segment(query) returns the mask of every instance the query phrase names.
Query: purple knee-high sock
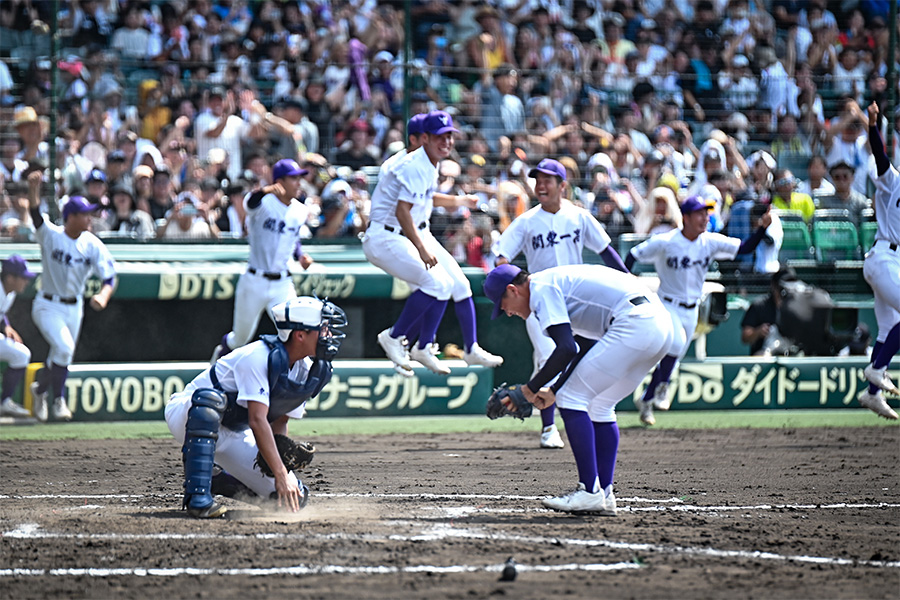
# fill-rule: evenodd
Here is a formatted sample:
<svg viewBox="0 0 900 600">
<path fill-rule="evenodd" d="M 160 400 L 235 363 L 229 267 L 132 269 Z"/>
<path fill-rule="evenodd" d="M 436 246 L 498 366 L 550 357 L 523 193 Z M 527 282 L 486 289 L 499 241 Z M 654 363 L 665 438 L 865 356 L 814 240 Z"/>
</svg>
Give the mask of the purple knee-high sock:
<svg viewBox="0 0 900 600">
<path fill-rule="evenodd" d="M 619 430 L 616 421 L 603 423 L 593 422 L 595 441 L 596 456 L 600 486 L 602 490 L 613 483 L 614 477 L 615 466 L 619 441 Z"/>
<path fill-rule="evenodd" d="M 434 342 L 436 331 L 442 319 L 447 306 L 447 301 L 437 301 L 432 304 L 424 318 L 415 327 L 416 331 L 410 331 L 409 335 L 407 336 L 409 340 L 414 340 L 417 336 L 418 340 L 417 347 L 421 350 L 430 344 Z M 435 323 L 434 333 L 429 338 L 422 334 L 423 326 L 425 322 Z"/>
<path fill-rule="evenodd" d="M 561 408 L 560 412 L 566 427 L 567 436 L 575 458 L 579 479 L 589 493 L 595 493 L 599 491 L 597 461 L 595 448 L 594 427 L 587 412 L 583 411 Z"/>
<path fill-rule="evenodd" d="M 50 363 L 50 386 L 52 387 L 54 394 L 54 398 L 65 397 L 65 384 L 68 374 L 68 367 Z"/>
<path fill-rule="evenodd" d="M 678 359 L 676 356 L 666 355 L 661 361 L 651 376 L 651 380 L 644 392 L 642 399 L 646 400 L 653 397 L 658 386 L 663 383 L 667 383 L 670 379 L 676 363 Z"/>
<path fill-rule="evenodd" d="M 900 348 L 900 323 L 896 323 L 889 332 L 884 342 L 877 355 L 873 355 L 873 359 L 872 363 L 875 368 L 879 369 L 887 367 Z"/>
<path fill-rule="evenodd" d="M 555 403 L 546 408 L 540 410 L 541 415 L 542 425 L 545 428 L 554 424 L 555 422 L 555 411 L 556 407 Z"/>
<path fill-rule="evenodd" d="M 438 300 L 434 297 L 426 294 L 420 290 L 416 290 L 408 298 L 400 315 L 391 330 L 391 336 L 395 338 L 403 336 L 409 337 L 411 332 L 415 330 L 417 326 L 433 303 Z"/>
<path fill-rule="evenodd" d="M 467 352 L 471 351 L 472 346 L 477 343 L 476 313 L 474 302 L 471 296 L 463 300 L 455 302 L 455 311 L 461 327 L 465 350 Z"/>
<path fill-rule="evenodd" d="M 871 361 L 874 366 L 874 363 L 877 359 L 882 348 L 884 344 L 883 342 L 876 341 L 871 352 Z M 873 395 L 877 393 L 880 387 L 872 383 L 869 383 L 868 388 L 869 393 Z"/>
<path fill-rule="evenodd" d="M 433 342 L 435 336 L 447 304 L 447 300 L 439 300 L 435 299 L 433 304 L 428 309 L 421 322 L 421 329 L 419 337 L 421 349 L 426 345 Z M 421 343 L 424 339 L 424 344 Z"/>
<path fill-rule="evenodd" d="M 25 368 L 18 368 L 8 367 L 3 376 L 2 387 L 2 392 L 0 392 L 0 399 L 4 400 L 12 397 L 23 378 L 25 373 Z"/>
</svg>

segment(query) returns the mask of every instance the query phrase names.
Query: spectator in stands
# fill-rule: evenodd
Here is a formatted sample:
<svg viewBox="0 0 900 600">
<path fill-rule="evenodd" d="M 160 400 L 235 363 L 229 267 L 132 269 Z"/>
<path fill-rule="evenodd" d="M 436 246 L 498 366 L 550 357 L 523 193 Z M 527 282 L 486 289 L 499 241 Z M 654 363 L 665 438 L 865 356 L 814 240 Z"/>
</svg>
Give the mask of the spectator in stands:
<svg viewBox="0 0 900 600">
<path fill-rule="evenodd" d="M 811 155 L 811 148 L 808 139 L 799 130 L 796 118 L 790 114 L 778 115 L 776 133 L 775 137 L 770 145 L 771 152 L 777 159 L 781 154 L 807 156 Z"/>
<path fill-rule="evenodd" d="M 349 132 L 349 142 L 347 146 L 342 145 L 342 149 L 337 153 L 334 160 L 336 165 L 349 166 L 353 171 L 370 166 L 377 166 L 379 158 L 370 149 L 371 137 L 374 132 L 372 127 L 365 119 L 358 119 L 351 124 Z"/>
<path fill-rule="evenodd" d="M 854 178 L 853 187 L 860 193 L 865 194 L 867 189 L 869 156 L 867 149 L 868 139 L 865 129 L 868 118 L 854 99 L 845 99 L 842 104 L 842 110 L 831 122 L 831 127 L 826 131 L 825 144 L 827 165 L 832 165 L 842 161 L 854 167 Z"/>
<path fill-rule="evenodd" d="M 634 234 L 654 235 L 682 227 L 682 217 L 679 205 L 675 195 L 671 189 L 664 187 L 656 187 L 649 192 L 647 203 L 647 209 L 642 211 L 635 220 Z"/>
<path fill-rule="evenodd" d="M 172 210 L 168 213 L 163 224 L 157 229 L 157 238 L 164 240 L 175 240 L 184 241 L 213 239 L 218 237 L 218 230 L 206 220 L 206 216 L 200 206 L 199 200 L 191 192 L 183 192 L 174 203 Z"/>
<path fill-rule="evenodd" d="M 866 209 L 871 207 L 870 199 L 856 191 L 852 186 L 854 174 L 854 168 L 849 164 L 842 161 L 831 166 L 829 172 L 834 184 L 833 194 L 818 196 L 818 208 L 825 209 L 847 210 L 849 219 L 858 228 L 863 219 L 862 212 Z"/>
<path fill-rule="evenodd" d="M 788 169 L 777 169 L 774 173 L 772 200 L 771 204 L 774 209 L 798 212 L 807 223 L 812 219 L 816 207 L 810 195 L 794 191 L 799 182 Z"/>
<path fill-rule="evenodd" d="M 41 124 L 35 109 L 29 105 L 15 110 L 13 125 L 22 143 L 22 148 L 16 155 L 16 159 L 25 163 L 35 161 L 45 167 L 49 166 L 49 144 L 45 142 Z"/>
<path fill-rule="evenodd" d="M 750 179 L 748 187 L 751 196 L 756 200 L 760 202 L 767 203 L 771 202 L 772 193 L 773 173 L 777 164 L 773 156 L 764 150 L 758 150 L 748 157 L 747 162 L 750 169 Z"/>
<path fill-rule="evenodd" d="M 175 192 L 171 180 L 171 175 L 167 168 L 160 168 L 152 175 L 152 188 L 149 205 L 149 212 L 154 220 L 167 218 L 169 211 L 173 208 L 175 200 Z M 136 171 L 136 180 L 139 175 Z"/>
<path fill-rule="evenodd" d="M 107 177 L 107 183 L 110 189 L 121 184 L 133 189 L 133 175 L 130 170 L 126 168 L 126 158 L 124 153 L 120 150 L 114 150 L 107 155 L 106 175 Z"/>
<path fill-rule="evenodd" d="M 820 196 L 826 196 L 834 193 L 835 187 L 825 176 L 828 172 L 827 166 L 824 157 L 818 155 L 814 155 L 810 157 L 807 167 L 807 171 L 808 179 L 799 183 L 796 191 L 812 196 L 817 203 Z"/>
<path fill-rule="evenodd" d="M 133 172 L 133 186 L 135 202 L 138 208 L 151 215 L 151 207 L 153 192 L 153 187 L 154 169 L 145 165 L 139 165 Z"/>
<path fill-rule="evenodd" d="M 519 73 L 511 64 L 506 63 L 499 66 L 492 71 L 485 71 L 482 75 L 480 83 L 481 99 L 481 118 L 480 130 L 487 140 L 492 152 L 499 152 L 499 143 L 501 136 L 510 136 L 525 129 L 525 112 L 523 103 L 516 93 L 518 87 Z"/>
<path fill-rule="evenodd" d="M 71 27 L 73 32 L 72 38 L 70 43 L 72 47 L 81 48 L 92 44 L 105 45 L 112 31 L 109 18 L 100 0 L 82 0 L 74 4 L 74 10 L 70 13 L 72 17 Z"/>
<path fill-rule="evenodd" d="M 113 33 L 110 47 L 126 58 L 140 60 L 147 59 L 151 35 L 149 31 L 142 27 L 142 8 L 136 3 L 129 3 L 124 8 L 124 12 L 119 15 L 124 25 L 116 29 Z"/>
<path fill-rule="evenodd" d="M 765 234 L 754 252 L 753 267 L 753 272 L 757 273 L 772 274 L 776 273 L 780 267 L 778 256 L 783 242 L 784 235 L 780 218 L 774 212 L 771 216 L 771 222 L 765 230 Z M 769 206 L 761 203 L 756 203 L 750 208 L 749 218 L 752 230 L 762 226 L 762 218 L 769 210 Z"/>
<path fill-rule="evenodd" d="M 242 180 L 230 184 L 225 188 L 223 200 L 218 207 L 214 208 L 210 215 L 211 220 L 219 230 L 222 237 L 240 238 L 245 237 L 246 233 L 244 229 L 245 211 L 243 201 L 248 189 L 247 184 Z"/>
<path fill-rule="evenodd" d="M 113 209 L 114 207 L 113 217 L 110 229 L 121 234 L 138 239 L 145 240 L 153 238 L 155 234 L 156 228 L 152 218 L 149 214 L 137 208 L 132 189 L 122 182 L 111 189 Z"/>
<path fill-rule="evenodd" d="M 251 135 L 253 127 L 236 114 L 237 102 L 232 91 L 227 91 L 222 87 L 213 87 L 207 98 L 207 109 L 196 116 L 194 130 L 197 148 L 197 155 L 202 158 L 207 158 L 211 149 L 218 148 L 226 151 L 229 158 L 228 175 L 229 179 L 238 179 L 242 164 L 242 141 Z M 242 108 L 248 108 L 253 97 L 253 93 L 245 90 L 241 96 Z"/>
</svg>

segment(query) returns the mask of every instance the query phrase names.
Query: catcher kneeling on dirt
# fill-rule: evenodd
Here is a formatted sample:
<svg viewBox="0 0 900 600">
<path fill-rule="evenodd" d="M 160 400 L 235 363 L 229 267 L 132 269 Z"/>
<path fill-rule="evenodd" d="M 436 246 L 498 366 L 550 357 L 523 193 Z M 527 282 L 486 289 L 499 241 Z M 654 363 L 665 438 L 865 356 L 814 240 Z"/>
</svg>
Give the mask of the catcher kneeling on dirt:
<svg viewBox="0 0 900 600">
<path fill-rule="evenodd" d="M 214 500 L 213 493 L 233 496 L 238 492 L 267 499 L 277 497 L 279 506 L 295 512 L 307 504 L 309 492 L 292 470 L 301 468 L 311 460 L 314 450 L 311 446 L 296 444 L 286 437 L 289 418 L 302 418 L 306 401 L 318 394 L 331 378 L 333 360 L 345 335 L 340 329 L 346 325 L 346 317 L 342 309 L 330 302 L 310 297 L 298 297 L 271 308 L 278 335 L 268 335 L 221 358 L 187 385 L 184 390 L 173 395 L 164 413 L 170 432 L 182 443 L 185 477 L 184 508 L 195 518 L 215 518 L 225 514 L 226 509 Z M 223 470 L 214 477 L 213 472 L 216 464 Z"/>
</svg>

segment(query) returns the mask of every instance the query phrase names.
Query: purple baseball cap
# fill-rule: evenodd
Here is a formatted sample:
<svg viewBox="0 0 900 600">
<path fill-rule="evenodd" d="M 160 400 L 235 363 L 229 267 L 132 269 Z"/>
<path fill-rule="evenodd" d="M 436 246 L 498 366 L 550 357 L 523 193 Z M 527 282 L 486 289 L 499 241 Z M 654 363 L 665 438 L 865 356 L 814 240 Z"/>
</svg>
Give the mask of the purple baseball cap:
<svg viewBox="0 0 900 600">
<path fill-rule="evenodd" d="M 695 195 L 687 198 L 680 206 L 682 214 L 689 214 L 701 210 L 709 210 L 715 207 L 700 196 Z"/>
<path fill-rule="evenodd" d="M 407 128 L 407 135 L 420 135 L 425 132 L 423 127 L 425 118 L 427 117 L 427 113 L 422 113 L 411 116 L 408 121 Z"/>
<path fill-rule="evenodd" d="M 496 319 L 501 313 L 501 303 L 507 287 L 521 271 L 520 267 L 510 264 L 503 264 L 493 269 L 487 276 L 483 285 L 485 295 L 494 303 L 494 307 L 491 318 Z"/>
<path fill-rule="evenodd" d="M 85 198 L 81 196 L 72 196 L 63 208 L 63 217 L 64 221 L 68 220 L 70 215 L 96 211 L 100 209 L 100 205 L 91 203 Z"/>
<path fill-rule="evenodd" d="M 8 258 L 1 261 L 2 267 L 2 274 L 23 277 L 29 279 L 36 277 L 36 274 L 28 270 L 27 263 L 24 258 L 19 255 L 13 255 Z"/>
<path fill-rule="evenodd" d="M 537 166 L 531 169 L 527 176 L 534 179 L 539 172 L 559 177 L 563 180 L 567 180 L 567 173 L 565 167 L 559 162 L 553 159 L 545 158 L 539 162 Z"/>
<path fill-rule="evenodd" d="M 453 123 L 451 115 L 444 111 L 436 110 L 427 114 L 423 121 L 423 132 L 432 135 L 441 135 L 450 132 L 458 132 L 459 130 L 453 127 Z"/>
<path fill-rule="evenodd" d="M 309 170 L 301 168 L 295 160 L 291 159 L 282 159 L 275 163 L 272 169 L 273 180 L 277 181 L 279 179 L 290 176 L 301 176 L 307 174 Z"/>
</svg>

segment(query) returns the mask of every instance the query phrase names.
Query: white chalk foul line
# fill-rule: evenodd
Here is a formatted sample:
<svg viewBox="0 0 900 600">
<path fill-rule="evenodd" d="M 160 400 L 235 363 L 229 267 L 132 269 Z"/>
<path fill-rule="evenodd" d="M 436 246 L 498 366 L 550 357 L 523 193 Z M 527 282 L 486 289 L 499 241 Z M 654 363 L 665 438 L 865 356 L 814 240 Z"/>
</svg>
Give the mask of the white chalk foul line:
<svg viewBox="0 0 900 600">
<path fill-rule="evenodd" d="M 501 572 L 505 565 L 485 565 L 484 566 L 458 565 L 445 566 L 423 565 L 398 567 L 379 565 L 367 566 L 317 565 L 301 565 L 286 567 L 232 569 L 216 568 L 212 569 L 190 568 L 114 568 L 28 569 L 0 569 L 0 577 L 53 576 L 78 576 L 101 577 L 126 576 L 148 576 L 167 577 L 207 575 L 227 576 L 316 575 L 344 574 L 353 575 L 363 574 L 370 575 L 408 573 L 432 573 L 445 574 L 487 572 Z M 641 568 L 638 564 L 626 562 L 608 564 L 602 563 L 550 565 L 534 565 L 516 564 L 517 572 L 612 571 Z"/>
<path fill-rule="evenodd" d="M 770 552 L 731 550 L 622 542 L 607 540 L 513 535 L 500 532 L 488 532 L 442 524 L 420 534 L 410 535 L 393 534 L 386 536 L 371 534 L 356 535 L 339 532 L 328 534 L 293 534 L 271 533 L 247 534 L 180 534 L 168 533 L 146 534 L 114 534 L 110 533 L 76 534 L 45 532 L 36 524 L 31 523 L 3 533 L 1 537 L 36 539 L 142 540 L 307 540 L 344 540 L 378 542 L 382 543 L 388 541 L 415 542 L 440 541 L 450 538 L 510 542 L 538 545 L 594 547 L 602 547 L 633 552 L 680 554 L 725 558 L 764 560 L 845 566 L 850 565 L 883 568 L 900 568 L 900 561 L 878 561 L 797 555 L 783 555 Z M 16 570 L 9 569 L 7 575 Z"/>
<path fill-rule="evenodd" d="M 657 505 L 648 507 L 633 507 L 621 506 L 617 509 L 621 512 L 662 512 L 666 511 L 687 512 L 724 512 L 731 511 L 804 510 L 867 509 L 900 508 L 900 503 L 842 503 L 820 504 L 774 504 L 705 506 L 684 504 L 685 500 L 681 498 L 657 499 L 638 497 L 620 497 L 616 499 L 620 504 L 625 502 Z M 313 498 L 419 499 L 428 500 L 491 500 L 495 501 L 514 500 L 540 500 L 548 496 L 542 496 L 479 494 L 439 494 L 423 493 L 419 494 L 335 493 L 313 493 Z M 181 499 L 183 494 L 36 494 L 34 495 L 0 495 L 0 500 L 29 499 L 86 499 L 133 500 L 145 498 L 159 499 L 168 497 Z M 670 504 L 673 506 L 657 506 L 660 504 Z M 553 512 L 542 509 L 537 509 L 542 512 Z"/>
</svg>

